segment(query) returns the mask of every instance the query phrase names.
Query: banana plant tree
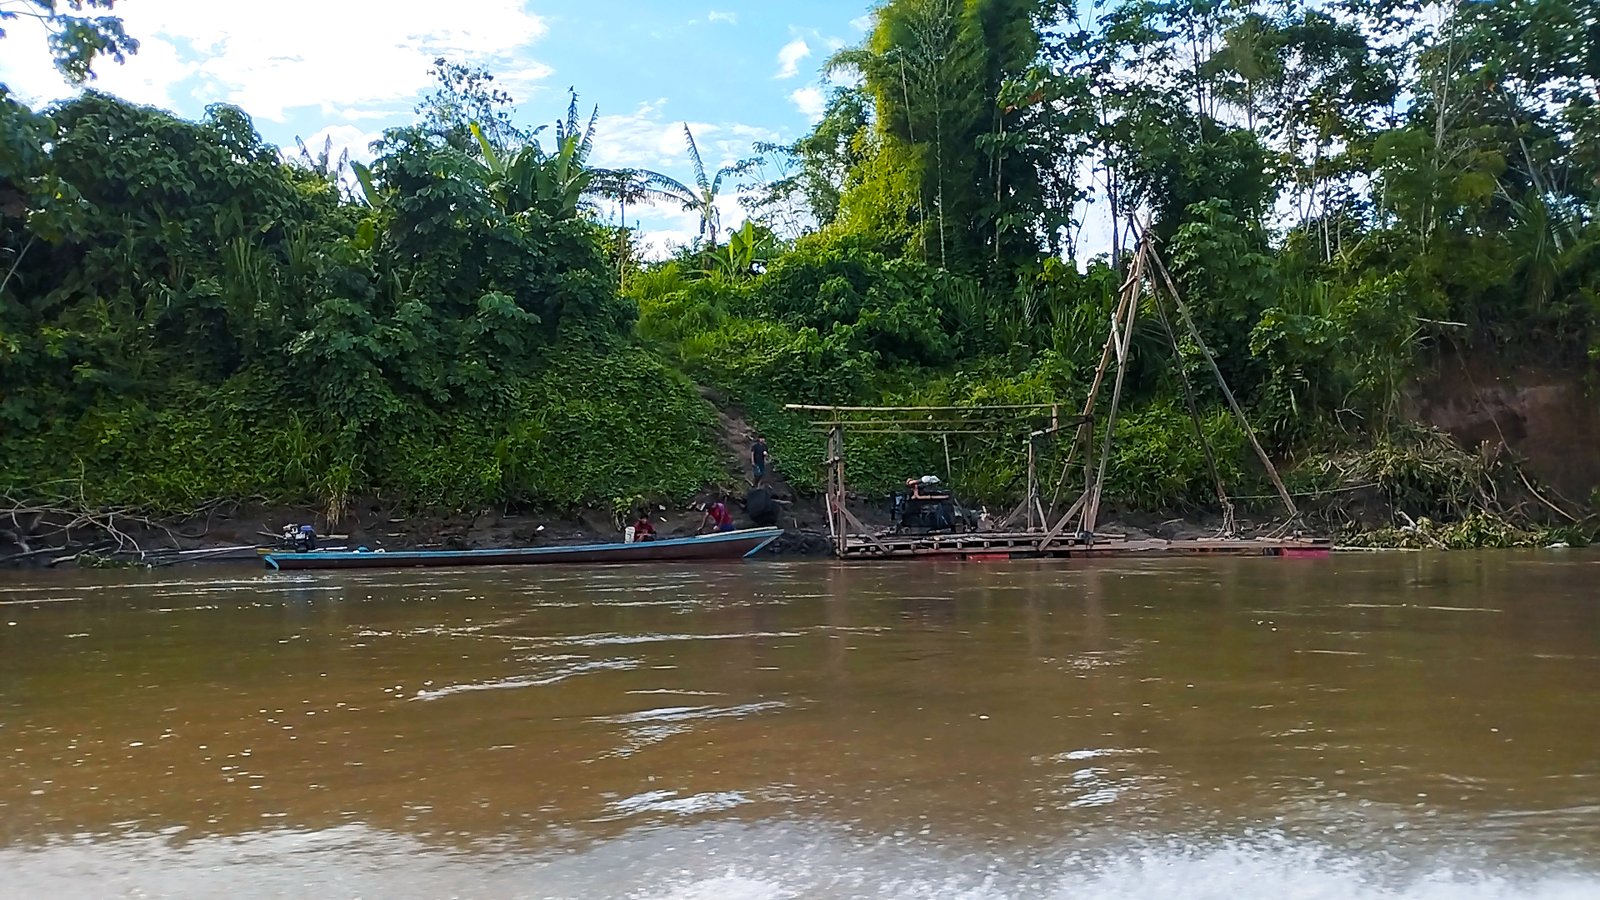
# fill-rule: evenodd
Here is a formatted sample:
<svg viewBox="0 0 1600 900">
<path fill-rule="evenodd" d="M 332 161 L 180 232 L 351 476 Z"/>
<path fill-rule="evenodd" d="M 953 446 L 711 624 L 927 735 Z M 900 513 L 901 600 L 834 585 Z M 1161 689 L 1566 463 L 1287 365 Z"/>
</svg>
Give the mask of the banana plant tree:
<svg viewBox="0 0 1600 900">
<path fill-rule="evenodd" d="M 709 173 L 690 128 L 685 122 L 684 132 L 691 163 L 695 174 L 694 185 L 690 186 L 665 176 L 660 176 L 658 186 L 672 201 L 680 204 L 684 210 L 695 213 L 699 218 L 697 241 L 704 241 L 708 248 L 715 249 L 721 225 L 717 202 L 728 178 L 739 176 L 749 169 L 750 163 L 746 161 L 720 167 L 713 173 Z"/>
<path fill-rule="evenodd" d="M 513 216 L 536 209 L 557 220 L 571 219 L 587 208 L 587 198 L 593 191 L 599 173 L 584 163 L 592 143 L 592 121 L 589 131 L 581 133 L 559 129 L 553 152 L 547 153 L 536 143 L 531 143 L 506 156 L 499 153 L 477 122 L 469 126 L 480 145 L 484 181 L 491 195 L 504 212 Z"/>
<path fill-rule="evenodd" d="M 759 274 L 758 267 L 764 264 L 773 254 L 776 242 L 772 233 L 767 228 L 759 228 L 747 219 L 739 229 L 730 233 L 727 245 L 707 251 L 703 273 L 732 280 L 741 280 Z"/>
</svg>

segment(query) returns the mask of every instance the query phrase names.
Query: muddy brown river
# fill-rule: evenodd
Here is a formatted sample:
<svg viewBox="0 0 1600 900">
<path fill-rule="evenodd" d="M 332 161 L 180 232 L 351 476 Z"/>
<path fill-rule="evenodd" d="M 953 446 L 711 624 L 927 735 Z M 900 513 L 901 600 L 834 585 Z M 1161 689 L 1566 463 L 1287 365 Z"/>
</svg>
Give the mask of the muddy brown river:
<svg viewBox="0 0 1600 900">
<path fill-rule="evenodd" d="M 806 562 L 687 568 L 296 574 L 230 568 L 0 576 L 0 897 L 938 898 L 1600 898 L 1600 555 L 1554 553 L 1339 556 L 1329 560 L 1234 560 L 844 567 Z"/>
</svg>

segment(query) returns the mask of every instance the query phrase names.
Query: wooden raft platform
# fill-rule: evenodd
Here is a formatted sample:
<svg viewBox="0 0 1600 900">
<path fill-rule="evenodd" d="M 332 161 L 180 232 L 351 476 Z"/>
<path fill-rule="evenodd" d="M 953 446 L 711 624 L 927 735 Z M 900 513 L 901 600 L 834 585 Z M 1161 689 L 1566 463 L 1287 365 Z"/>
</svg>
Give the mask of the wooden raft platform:
<svg viewBox="0 0 1600 900">
<path fill-rule="evenodd" d="M 1153 556 L 1212 556 L 1314 558 L 1330 556 L 1333 546 L 1330 540 L 1302 538 L 1276 539 L 1198 539 L 1186 540 L 1136 539 L 1099 534 L 1091 544 L 1075 536 L 1057 538 L 1041 551 L 1044 535 L 1037 533 L 970 533 L 935 535 L 891 535 L 872 538 L 851 534 L 840 553 L 841 559 L 862 561 L 927 558 L 981 561 L 1039 559 L 1102 558 Z"/>
</svg>

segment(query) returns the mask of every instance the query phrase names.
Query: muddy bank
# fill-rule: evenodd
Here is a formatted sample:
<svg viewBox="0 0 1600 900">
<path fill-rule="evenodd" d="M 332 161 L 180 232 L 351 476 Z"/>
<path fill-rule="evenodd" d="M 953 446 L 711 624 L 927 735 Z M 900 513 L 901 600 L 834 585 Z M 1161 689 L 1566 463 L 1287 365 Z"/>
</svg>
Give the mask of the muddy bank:
<svg viewBox="0 0 1600 900">
<path fill-rule="evenodd" d="M 552 511 L 544 510 L 411 511 L 369 501 L 354 504 L 340 519 L 330 522 L 322 511 L 307 507 L 269 507 L 250 505 L 222 505 L 190 517 L 158 521 L 67 512 L 34 516 L 0 527 L 0 567 L 98 564 L 106 560 L 131 560 L 141 553 L 220 550 L 232 547 L 275 547 L 285 525 L 310 524 L 317 530 L 319 546 L 397 550 L 462 550 L 617 542 L 623 539 L 623 525 L 609 510 Z M 788 532 L 775 548 L 788 556 L 827 553 L 826 526 L 819 504 L 783 502 L 776 524 Z M 682 506 L 653 505 L 649 511 L 661 538 L 682 538 L 700 534 L 705 515 L 699 505 L 717 498 L 710 492 Z M 756 527 L 737 499 L 729 502 L 738 527 Z"/>
<path fill-rule="evenodd" d="M 1600 492 L 1600 404 L 1593 391 L 1600 382 L 1600 370 L 1579 371 L 1551 366 L 1509 363 L 1488 352 L 1442 353 L 1431 375 L 1419 380 L 1408 393 L 1406 411 L 1412 419 L 1441 428 L 1466 448 L 1505 446 L 1521 460 L 1527 472 L 1559 494 L 1567 508 L 1585 508 Z"/>
<path fill-rule="evenodd" d="M 32 523 L 32 530 L 15 527 L 0 529 L 0 566 L 41 566 L 101 563 L 106 560 L 131 560 L 135 552 L 212 551 L 233 547 L 275 547 L 284 525 L 310 523 L 318 530 L 320 546 L 396 550 L 462 550 L 620 542 L 623 524 L 609 510 L 589 509 L 574 513 L 539 510 L 452 512 L 406 512 L 371 500 L 353 505 L 343 517 L 330 525 L 320 511 L 307 507 L 218 506 L 193 517 L 156 523 L 121 521 L 114 524 L 121 538 L 113 540 L 104 528 L 84 523 L 68 534 L 53 533 L 63 522 L 45 519 Z M 766 552 L 787 557 L 824 557 L 831 554 L 823 499 L 779 492 L 776 525 L 786 531 Z M 1156 515 L 1127 515 L 1114 518 L 1101 527 L 1102 534 L 1173 539 L 1212 537 L 1220 532 L 1220 522 Z M 699 534 L 704 514 L 697 505 L 720 496 L 709 491 L 682 506 L 654 505 L 649 511 L 661 538 L 682 538 Z M 885 503 L 853 503 L 852 510 L 871 529 L 887 528 L 890 524 Z M 766 525 L 749 517 L 739 496 L 729 501 L 738 527 Z M 1276 522 L 1239 523 L 1245 535 L 1261 534 L 1278 527 Z"/>
</svg>

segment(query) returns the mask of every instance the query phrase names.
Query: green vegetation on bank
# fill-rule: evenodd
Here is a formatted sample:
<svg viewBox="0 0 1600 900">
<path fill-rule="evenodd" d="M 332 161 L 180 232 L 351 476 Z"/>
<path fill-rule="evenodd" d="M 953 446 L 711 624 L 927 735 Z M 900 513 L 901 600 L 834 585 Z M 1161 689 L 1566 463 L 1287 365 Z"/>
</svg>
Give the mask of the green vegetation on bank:
<svg viewBox="0 0 1600 900">
<path fill-rule="evenodd" d="M 844 78 L 811 134 L 726 167 L 702 158 L 689 134 L 695 179 L 591 166 L 592 126 L 574 103 L 550 130 L 518 122 L 486 73 L 444 62 L 415 125 L 386 132 L 368 166 L 265 146 L 242 110 L 216 105 L 197 123 L 93 93 L 38 112 L 0 94 L 0 495 L 74 497 L 177 513 L 220 498 L 320 504 L 335 514 L 359 496 L 432 507 L 624 505 L 639 497 L 683 498 L 723 476 L 708 388 L 766 433 L 791 484 L 816 489 L 821 440 L 784 403 L 904 405 L 1082 402 L 1124 276 L 1131 221 L 1152 231 L 1215 359 L 1299 494 L 1379 523 L 1402 513 L 1483 527 L 1511 463 L 1488 464 L 1403 420 L 1404 388 L 1442 352 L 1528 355 L 1585 380 L 1600 356 L 1600 15 L 1577 0 L 1318 4 L 1117 2 L 1082 20 L 1073 4 L 1023 0 L 893 0 L 877 9 L 869 38 L 829 62 Z M 1111 464 L 1111 497 L 1124 508 L 1206 513 L 1216 500 L 1181 388 L 1184 374 L 1200 388 L 1200 423 L 1232 491 L 1250 507 L 1269 491 L 1193 340 L 1171 338 L 1152 308 L 1134 337 L 1129 403 Z M 1021 492 L 1021 438 L 852 438 L 852 479 L 862 492 L 883 493 L 907 474 L 946 469 L 969 497 L 1001 505 Z M 608 224 L 617 205 L 666 202 L 698 214 L 701 236 L 663 261 L 641 262 L 631 230 Z M 719 227 L 716 199 L 737 192 L 750 217 L 739 229 Z M 1085 258 L 1085 222 L 1111 228 L 1111 252 Z M 1064 448 L 1049 449 L 1042 469 L 1053 484 Z"/>
</svg>

